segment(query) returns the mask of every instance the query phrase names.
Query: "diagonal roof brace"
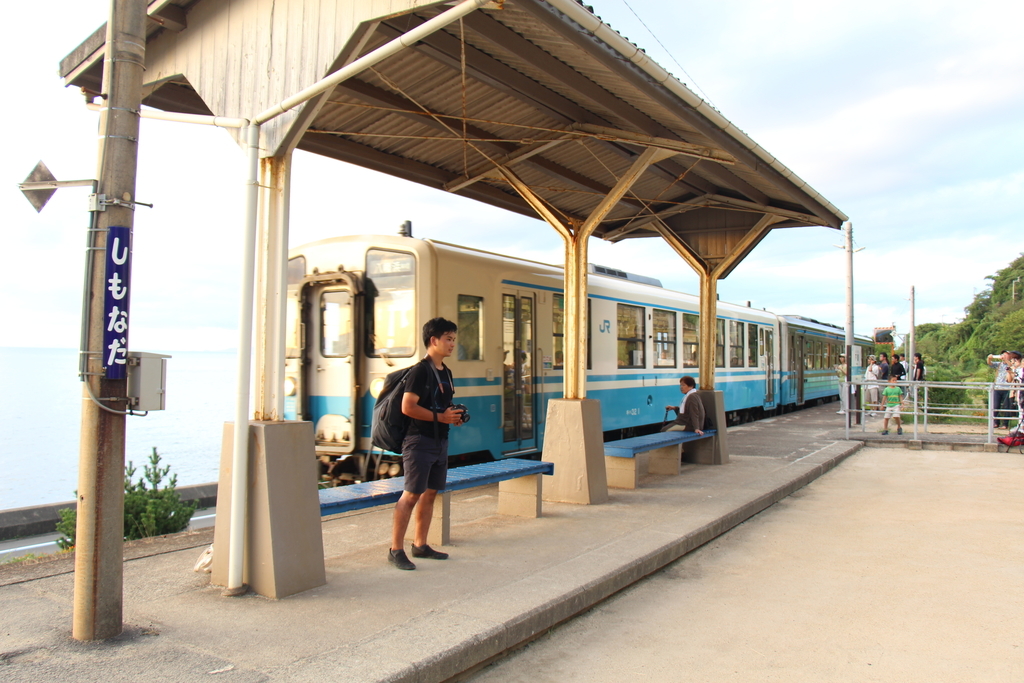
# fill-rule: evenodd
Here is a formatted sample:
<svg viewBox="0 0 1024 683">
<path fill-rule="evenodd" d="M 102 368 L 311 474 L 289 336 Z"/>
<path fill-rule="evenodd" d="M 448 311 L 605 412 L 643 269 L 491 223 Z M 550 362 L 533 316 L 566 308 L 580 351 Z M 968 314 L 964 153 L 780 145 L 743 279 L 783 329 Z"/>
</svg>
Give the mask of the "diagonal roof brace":
<svg viewBox="0 0 1024 683">
<path fill-rule="evenodd" d="M 647 147 L 656 147 L 671 151 L 675 154 L 690 156 L 713 161 L 721 164 L 734 165 L 737 161 L 732 155 L 712 148 L 693 144 L 677 140 L 643 134 L 597 125 L 581 123 L 575 123 L 570 127 L 575 130 L 591 134 L 594 138 L 607 141 L 643 145 Z"/>
</svg>

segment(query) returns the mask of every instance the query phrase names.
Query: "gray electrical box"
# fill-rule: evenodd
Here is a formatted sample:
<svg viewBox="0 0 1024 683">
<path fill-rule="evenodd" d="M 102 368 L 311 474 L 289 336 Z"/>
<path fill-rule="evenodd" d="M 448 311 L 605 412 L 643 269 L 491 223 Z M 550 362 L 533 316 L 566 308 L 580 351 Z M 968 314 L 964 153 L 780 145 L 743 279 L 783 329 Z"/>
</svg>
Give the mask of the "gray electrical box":
<svg viewBox="0 0 1024 683">
<path fill-rule="evenodd" d="M 156 411 L 165 409 L 166 377 L 167 360 L 172 356 L 145 352 L 129 351 L 128 356 L 128 365 L 127 369 L 129 408 L 136 411 Z"/>
</svg>

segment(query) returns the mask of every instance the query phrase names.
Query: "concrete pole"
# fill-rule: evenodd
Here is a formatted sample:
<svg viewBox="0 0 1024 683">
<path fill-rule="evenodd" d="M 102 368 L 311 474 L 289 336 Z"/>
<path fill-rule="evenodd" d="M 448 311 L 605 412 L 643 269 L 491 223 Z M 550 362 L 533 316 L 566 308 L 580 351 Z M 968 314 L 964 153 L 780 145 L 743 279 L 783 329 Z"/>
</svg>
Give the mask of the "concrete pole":
<svg viewBox="0 0 1024 683">
<path fill-rule="evenodd" d="M 102 409 L 91 397 L 126 397 L 127 380 L 104 380 L 104 333 L 105 251 L 109 226 L 133 227 L 137 160 L 140 106 L 145 56 L 146 1 L 140 0 L 112 0 L 107 29 L 103 87 L 108 107 L 101 113 L 97 193 L 122 202 L 99 213 L 93 251 L 93 274 L 89 294 L 88 361 L 82 413 L 76 537 L 75 581 L 72 636 L 79 640 L 96 640 L 114 637 L 122 632 L 123 598 L 123 535 L 125 415 Z M 126 403 L 116 400 L 113 405 L 122 410 Z"/>
<path fill-rule="evenodd" d="M 910 292 L 910 329 L 907 348 L 907 354 L 908 372 L 910 376 L 908 379 L 913 379 L 914 365 L 914 355 L 916 351 L 915 326 L 915 287 L 911 285 Z"/>
<path fill-rule="evenodd" d="M 845 247 L 847 264 L 846 291 L 846 326 L 845 335 L 846 357 L 846 377 L 847 387 L 844 391 L 844 399 L 841 404 L 846 412 L 846 420 L 848 426 L 851 422 L 851 417 L 853 413 L 849 388 L 849 384 L 852 380 L 852 369 L 853 357 L 852 352 L 854 344 L 854 310 L 853 287 L 853 253 L 852 222 L 847 220 L 845 230 Z"/>
</svg>

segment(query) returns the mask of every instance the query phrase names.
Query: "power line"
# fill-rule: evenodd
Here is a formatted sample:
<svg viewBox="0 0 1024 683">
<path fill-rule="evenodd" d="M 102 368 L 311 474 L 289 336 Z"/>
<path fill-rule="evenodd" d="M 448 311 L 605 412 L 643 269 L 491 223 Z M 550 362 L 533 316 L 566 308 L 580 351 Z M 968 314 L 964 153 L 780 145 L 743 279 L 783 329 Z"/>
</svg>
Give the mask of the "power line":
<svg viewBox="0 0 1024 683">
<path fill-rule="evenodd" d="M 627 0 L 621 0 L 630 11 L 668 55 L 686 77 L 691 85 L 700 92 L 704 100 L 717 110 L 717 107 L 703 89 L 697 84 L 693 78 L 682 66 L 672 53 L 649 27 L 631 6 Z"/>
</svg>

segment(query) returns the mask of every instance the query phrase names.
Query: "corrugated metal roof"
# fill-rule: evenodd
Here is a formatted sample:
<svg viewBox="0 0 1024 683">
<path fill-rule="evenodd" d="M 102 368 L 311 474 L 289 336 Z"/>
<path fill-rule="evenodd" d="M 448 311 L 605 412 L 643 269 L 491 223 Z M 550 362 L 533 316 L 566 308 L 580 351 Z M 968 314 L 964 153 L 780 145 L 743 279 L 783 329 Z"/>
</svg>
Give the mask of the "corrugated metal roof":
<svg viewBox="0 0 1024 683">
<path fill-rule="evenodd" d="M 773 215 L 776 226 L 823 225 L 838 227 L 845 216 L 674 79 L 645 61 L 643 54 L 580 7 L 565 0 L 507 0 L 475 12 L 339 85 L 311 120 L 296 117 L 305 127 L 296 137 L 298 147 L 444 189 L 532 216 L 534 211 L 504 179 L 492 172 L 502 162 L 565 220 L 583 221 L 649 145 L 688 143 L 705 149 L 670 157 L 649 167 L 597 229 L 595 235 L 611 239 L 653 236 L 667 229 L 697 245 L 715 243 L 714 231 L 726 235 Z M 98 32 L 60 64 L 67 83 L 98 90 L 103 38 Z M 435 4 L 363 26 L 372 33 L 360 51 L 364 53 L 448 9 Z M 146 103 L 166 109 L 193 112 L 207 108 L 183 78 L 154 92 Z M 231 0 L 164 0 L 150 3 L 150 14 L 182 21 L 193 8 Z M 523 159 L 510 159 L 534 150 L 529 145 L 560 137 L 565 139 Z M 150 27 L 150 41 L 166 30 L 154 21 Z M 303 46 L 287 45 L 290 54 L 299 54 Z M 691 154 L 718 155 L 719 162 Z M 356 0 L 337 0 L 338 7 Z"/>
</svg>

